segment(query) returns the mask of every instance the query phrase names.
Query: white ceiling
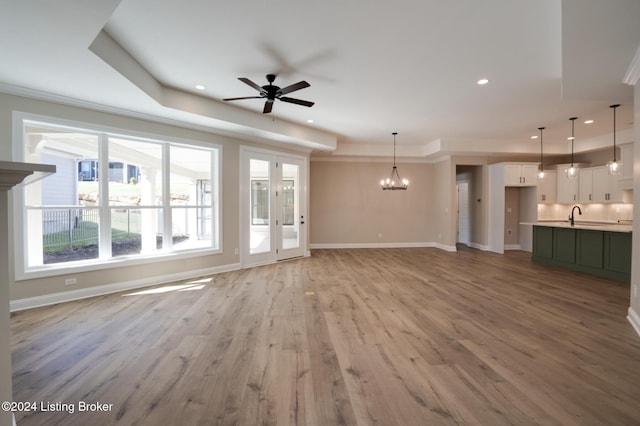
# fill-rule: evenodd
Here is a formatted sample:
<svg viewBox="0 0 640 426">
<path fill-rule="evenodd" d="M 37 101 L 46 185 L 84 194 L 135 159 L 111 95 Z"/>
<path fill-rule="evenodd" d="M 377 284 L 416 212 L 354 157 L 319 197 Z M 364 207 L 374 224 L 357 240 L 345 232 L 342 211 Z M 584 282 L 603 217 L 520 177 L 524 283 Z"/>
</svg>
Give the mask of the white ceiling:
<svg viewBox="0 0 640 426">
<path fill-rule="evenodd" d="M 622 82 L 640 45 L 640 0 L 458 0 L 454 1 L 404 0 L 389 2 L 362 0 L 245 0 L 241 1 L 181 0 L 107 0 L 88 2 L 81 0 L 2 0 L 0 19 L 0 91 L 49 97 L 94 107 L 104 107 L 196 125 L 214 132 L 240 134 L 251 139 L 298 145 L 335 155 L 356 156 L 390 155 L 391 133 L 397 130 L 399 156 L 431 158 L 446 153 L 538 153 L 539 144 L 529 138 L 545 125 L 545 143 L 551 152 L 565 153 L 571 127 L 568 118 L 576 115 L 576 150 L 580 151 L 580 141 L 610 137 L 612 122 L 611 103 L 622 103 L 618 111 L 618 130 L 632 127 L 633 88 Z M 275 83 L 282 87 L 306 79 L 312 86 L 288 95 L 317 103 L 311 108 L 277 102 L 271 115 L 262 115 L 262 99 L 224 103 L 221 98 L 256 95 L 254 90 L 236 79 L 244 76 L 263 86 L 267 72 L 279 74 Z M 475 83 L 483 76 L 491 81 L 483 87 Z M 582 124 L 587 117 L 596 120 L 592 125 Z M 207 87 L 203 92 L 194 88 L 197 83 Z"/>
</svg>

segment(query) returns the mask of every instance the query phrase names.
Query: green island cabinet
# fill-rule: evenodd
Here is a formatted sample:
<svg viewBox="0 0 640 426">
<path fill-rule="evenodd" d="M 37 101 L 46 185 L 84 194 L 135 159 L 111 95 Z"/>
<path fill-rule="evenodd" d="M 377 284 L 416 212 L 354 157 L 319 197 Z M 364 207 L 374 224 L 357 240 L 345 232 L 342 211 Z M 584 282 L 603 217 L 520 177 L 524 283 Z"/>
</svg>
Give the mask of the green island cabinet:
<svg viewBox="0 0 640 426">
<path fill-rule="evenodd" d="M 631 274 L 631 256 L 632 234 L 627 232 L 606 231 L 587 229 L 533 225 L 533 248 L 532 261 L 549 264 L 629 283 Z"/>
</svg>

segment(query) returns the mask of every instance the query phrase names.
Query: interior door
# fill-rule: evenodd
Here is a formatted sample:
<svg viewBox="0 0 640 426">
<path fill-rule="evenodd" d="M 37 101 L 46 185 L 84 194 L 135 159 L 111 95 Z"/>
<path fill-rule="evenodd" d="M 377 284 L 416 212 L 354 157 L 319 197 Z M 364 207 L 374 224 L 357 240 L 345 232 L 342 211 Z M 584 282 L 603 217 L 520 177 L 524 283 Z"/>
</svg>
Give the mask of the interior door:
<svg viewBox="0 0 640 426">
<path fill-rule="evenodd" d="M 306 159 L 302 157 L 281 155 L 273 152 L 242 147 L 241 152 L 241 266 L 246 267 L 272 263 L 281 260 L 304 256 L 306 251 L 306 207 L 307 203 L 306 180 Z"/>
</svg>

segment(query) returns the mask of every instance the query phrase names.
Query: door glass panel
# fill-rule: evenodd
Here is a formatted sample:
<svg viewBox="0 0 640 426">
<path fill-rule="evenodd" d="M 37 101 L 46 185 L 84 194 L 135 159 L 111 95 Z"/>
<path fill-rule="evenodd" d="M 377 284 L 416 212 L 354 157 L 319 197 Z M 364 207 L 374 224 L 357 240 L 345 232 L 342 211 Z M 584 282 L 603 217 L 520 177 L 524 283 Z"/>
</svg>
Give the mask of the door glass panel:
<svg viewBox="0 0 640 426">
<path fill-rule="evenodd" d="M 282 204 L 281 208 L 282 232 L 282 249 L 293 249 L 300 247 L 299 236 L 299 207 L 298 203 L 299 195 L 299 169 L 298 165 L 283 163 L 282 174 Z"/>
<path fill-rule="evenodd" d="M 251 184 L 250 197 L 251 214 L 250 235 L 250 254 L 265 253 L 271 250 L 270 209 L 270 178 L 269 174 L 270 166 L 270 162 L 264 160 L 250 159 L 250 180 Z"/>
</svg>

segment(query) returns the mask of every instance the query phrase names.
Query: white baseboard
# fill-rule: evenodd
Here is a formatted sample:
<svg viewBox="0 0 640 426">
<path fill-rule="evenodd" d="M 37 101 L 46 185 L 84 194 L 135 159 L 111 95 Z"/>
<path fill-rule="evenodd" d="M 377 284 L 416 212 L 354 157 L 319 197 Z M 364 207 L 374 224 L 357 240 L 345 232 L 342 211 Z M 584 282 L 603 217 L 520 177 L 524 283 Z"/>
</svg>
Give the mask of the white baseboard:
<svg viewBox="0 0 640 426">
<path fill-rule="evenodd" d="M 322 243 L 310 244 L 310 249 L 350 249 L 373 248 L 419 248 L 432 247 L 451 252 L 456 252 L 457 250 L 455 245 L 451 246 L 438 243 L 428 242 L 409 242 L 407 243 Z"/>
<path fill-rule="evenodd" d="M 434 243 L 414 242 L 409 243 L 314 243 L 310 244 L 310 249 L 349 249 L 372 248 L 406 248 L 429 247 L 435 247 Z"/>
<path fill-rule="evenodd" d="M 433 247 L 446 251 L 451 252 L 457 252 L 457 248 L 454 244 L 453 246 L 441 244 L 439 243 L 433 243 Z"/>
<path fill-rule="evenodd" d="M 15 300 L 10 301 L 10 311 L 13 312 L 76 300 L 108 294 L 172 282 L 191 279 L 208 275 L 216 274 L 240 269 L 240 264 L 231 264 L 226 265 L 190 271 L 156 277 L 152 277 L 136 280 L 68 291 Z"/>
<path fill-rule="evenodd" d="M 628 314 L 627 318 L 631 324 L 634 328 L 637 334 L 640 336 L 640 315 L 637 313 L 635 311 L 631 306 L 628 310 Z"/>
<path fill-rule="evenodd" d="M 483 245 L 475 243 L 471 243 L 470 242 L 469 247 L 476 249 L 478 249 L 484 251 L 489 251 L 489 249 L 488 245 Z"/>
</svg>

